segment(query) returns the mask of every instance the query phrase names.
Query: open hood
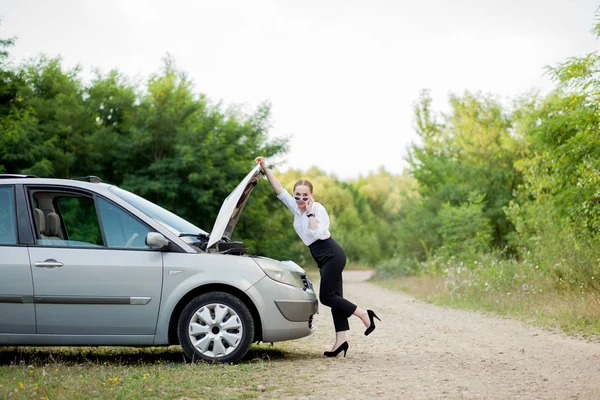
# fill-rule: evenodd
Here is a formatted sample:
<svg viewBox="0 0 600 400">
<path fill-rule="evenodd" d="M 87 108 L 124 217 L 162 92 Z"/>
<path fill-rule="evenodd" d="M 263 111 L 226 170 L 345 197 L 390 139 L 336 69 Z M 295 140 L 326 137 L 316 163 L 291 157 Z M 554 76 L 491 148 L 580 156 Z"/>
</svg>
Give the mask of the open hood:
<svg viewBox="0 0 600 400">
<path fill-rule="evenodd" d="M 253 168 L 224 201 L 215 222 L 208 241 L 207 248 L 211 247 L 224 237 L 231 240 L 231 236 L 243 209 L 248 199 L 250 194 L 262 177 L 263 173 L 259 164 L 254 169 Z"/>
</svg>

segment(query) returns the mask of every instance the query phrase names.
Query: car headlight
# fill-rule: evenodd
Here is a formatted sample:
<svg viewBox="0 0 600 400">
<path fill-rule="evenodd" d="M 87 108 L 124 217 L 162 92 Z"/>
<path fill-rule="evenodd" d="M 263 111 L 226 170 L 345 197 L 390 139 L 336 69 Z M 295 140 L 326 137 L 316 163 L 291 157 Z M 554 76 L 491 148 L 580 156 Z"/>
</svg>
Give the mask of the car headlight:
<svg viewBox="0 0 600 400">
<path fill-rule="evenodd" d="M 283 264 L 279 262 L 265 258 L 253 258 L 260 268 L 272 279 L 276 281 L 300 288 L 304 288 L 304 283 L 300 275 L 295 271 L 290 269 Z"/>
</svg>

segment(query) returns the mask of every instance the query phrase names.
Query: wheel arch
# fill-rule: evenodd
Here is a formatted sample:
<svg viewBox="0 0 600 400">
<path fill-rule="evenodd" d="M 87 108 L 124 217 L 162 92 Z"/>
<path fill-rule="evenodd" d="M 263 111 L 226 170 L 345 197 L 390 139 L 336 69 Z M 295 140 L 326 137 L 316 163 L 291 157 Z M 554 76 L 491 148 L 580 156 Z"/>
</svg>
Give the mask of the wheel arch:
<svg viewBox="0 0 600 400">
<path fill-rule="evenodd" d="M 222 292 L 227 293 L 236 297 L 248 308 L 252 316 L 255 325 L 253 342 L 261 341 L 263 336 L 262 323 L 257 308 L 250 298 L 242 291 L 234 287 L 224 284 L 208 284 L 194 288 L 182 297 L 174 308 L 169 321 L 168 338 L 170 345 L 180 344 L 177 332 L 179 319 L 184 308 L 191 300 L 200 295 L 211 292 Z"/>
</svg>

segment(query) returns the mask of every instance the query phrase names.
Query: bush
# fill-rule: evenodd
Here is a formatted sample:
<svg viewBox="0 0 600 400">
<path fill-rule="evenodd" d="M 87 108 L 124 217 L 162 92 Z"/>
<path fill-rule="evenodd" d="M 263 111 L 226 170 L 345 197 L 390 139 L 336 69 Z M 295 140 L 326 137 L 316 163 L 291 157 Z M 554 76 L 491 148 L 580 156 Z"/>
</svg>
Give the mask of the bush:
<svg viewBox="0 0 600 400">
<path fill-rule="evenodd" d="M 488 219 L 484 214 L 482 201 L 484 196 L 479 196 L 471 195 L 470 201 L 466 204 L 455 206 L 445 203 L 439 213 L 440 224 L 439 231 L 441 235 L 443 244 L 436 254 L 446 259 L 453 257 L 470 265 L 472 260 L 476 260 L 479 254 L 487 252 L 492 241 L 492 229 Z"/>
<path fill-rule="evenodd" d="M 532 258 L 545 272 L 549 272 L 557 278 L 559 283 L 574 288 L 589 289 L 600 291 L 600 284 L 598 280 L 600 276 L 600 244 L 597 236 L 593 236 L 584 230 L 566 224 L 552 223 L 541 234 L 531 252 Z"/>
<path fill-rule="evenodd" d="M 504 259 L 497 255 L 489 254 L 484 256 L 480 256 L 478 260 L 472 260 L 472 266 L 468 266 L 463 262 L 452 259 L 445 262 L 443 266 L 444 282 L 451 295 L 456 297 L 471 296 L 478 297 L 487 293 L 505 293 L 509 295 L 516 292 L 525 294 L 534 288 L 530 285 L 532 272 L 531 265 L 526 263 L 519 263 L 513 259 Z"/>
<path fill-rule="evenodd" d="M 398 257 L 379 262 L 375 267 L 375 275 L 377 278 L 384 279 L 399 276 L 414 276 L 423 273 L 423 267 L 421 263 L 415 259 Z"/>
</svg>

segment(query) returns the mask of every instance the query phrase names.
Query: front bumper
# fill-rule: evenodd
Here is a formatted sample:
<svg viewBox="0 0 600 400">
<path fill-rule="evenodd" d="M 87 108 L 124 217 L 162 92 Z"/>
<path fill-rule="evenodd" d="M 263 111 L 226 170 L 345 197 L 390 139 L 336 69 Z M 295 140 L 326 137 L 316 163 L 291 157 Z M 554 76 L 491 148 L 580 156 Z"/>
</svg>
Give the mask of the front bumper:
<svg viewBox="0 0 600 400">
<path fill-rule="evenodd" d="M 276 300 L 275 303 L 282 315 L 288 320 L 294 322 L 303 322 L 309 320 L 314 314 L 318 313 L 318 301 L 316 300 Z"/>
<path fill-rule="evenodd" d="M 266 276 L 250 288 L 246 292 L 256 306 L 261 319 L 262 331 L 262 342 L 275 342 L 296 339 L 310 335 L 315 329 L 313 322 L 313 317 L 318 311 L 318 302 L 316 294 L 311 288 L 303 289 L 277 282 Z"/>
</svg>

